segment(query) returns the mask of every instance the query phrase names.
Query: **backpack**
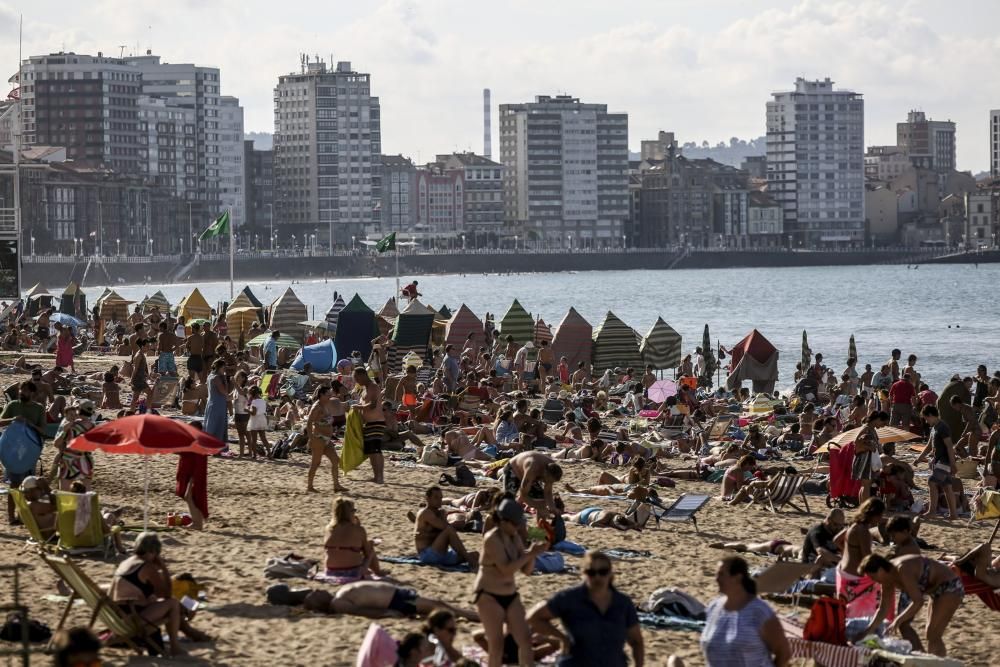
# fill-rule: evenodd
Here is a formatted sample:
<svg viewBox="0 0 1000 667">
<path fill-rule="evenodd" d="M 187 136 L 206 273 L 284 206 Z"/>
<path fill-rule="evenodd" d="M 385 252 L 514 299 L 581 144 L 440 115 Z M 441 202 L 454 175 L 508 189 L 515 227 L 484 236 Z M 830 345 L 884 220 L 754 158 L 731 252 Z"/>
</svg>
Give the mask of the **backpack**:
<svg viewBox="0 0 1000 667">
<path fill-rule="evenodd" d="M 271 448 L 269 454 L 270 458 L 277 460 L 280 459 L 289 459 L 290 444 L 288 438 L 283 438 L 275 443 Z"/>
<path fill-rule="evenodd" d="M 820 597 L 813 605 L 803 631 L 803 639 L 807 641 L 815 641 L 838 645 L 846 645 L 846 601 L 830 597 Z"/>
<path fill-rule="evenodd" d="M 706 609 L 704 605 L 683 590 L 673 587 L 663 587 L 655 590 L 641 607 L 644 611 L 655 614 L 665 614 L 698 620 L 704 620 L 706 616 Z"/>
</svg>

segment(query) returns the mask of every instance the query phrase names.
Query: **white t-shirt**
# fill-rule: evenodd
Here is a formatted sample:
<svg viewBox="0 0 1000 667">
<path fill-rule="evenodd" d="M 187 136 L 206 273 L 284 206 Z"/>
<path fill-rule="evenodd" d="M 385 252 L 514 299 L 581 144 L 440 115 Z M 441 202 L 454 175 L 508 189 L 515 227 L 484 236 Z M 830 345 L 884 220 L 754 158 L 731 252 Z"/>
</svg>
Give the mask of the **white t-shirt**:
<svg viewBox="0 0 1000 667">
<path fill-rule="evenodd" d="M 178 338 L 182 339 L 186 338 L 185 327 L 183 324 L 178 323 L 175 327 L 175 334 Z"/>
<path fill-rule="evenodd" d="M 251 414 L 248 424 L 248 430 L 257 430 L 262 431 L 266 430 L 268 425 L 267 420 L 267 402 L 262 398 L 255 398 L 250 404 L 250 406 L 256 408 L 257 414 Z"/>
</svg>

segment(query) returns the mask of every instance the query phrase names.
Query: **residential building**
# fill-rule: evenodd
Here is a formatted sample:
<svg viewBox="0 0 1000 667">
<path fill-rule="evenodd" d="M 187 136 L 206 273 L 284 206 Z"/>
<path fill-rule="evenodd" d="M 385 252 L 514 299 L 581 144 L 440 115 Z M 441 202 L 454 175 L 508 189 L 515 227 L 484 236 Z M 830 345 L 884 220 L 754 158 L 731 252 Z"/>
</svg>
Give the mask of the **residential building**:
<svg viewBox="0 0 1000 667">
<path fill-rule="evenodd" d="M 783 213 L 780 204 L 764 192 L 750 189 L 748 197 L 748 226 L 747 230 L 748 244 L 752 247 L 780 247 L 784 245 L 783 232 Z"/>
<path fill-rule="evenodd" d="M 869 146 L 864 157 L 864 174 L 866 179 L 873 179 L 881 181 L 888 181 L 898 177 L 907 171 L 912 169 L 913 165 L 905 151 L 898 146 Z"/>
<path fill-rule="evenodd" d="M 437 155 L 436 159 L 445 171 L 456 171 L 462 174 L 464 199 L 463 206 L 464 216 L 461 228 L 478 247 L 481 233 L 484 238 L 492 238 L 487 235 L 498 237 L 502 230 L 504 221 L 503 180 L 503 165 L 485 157 L 468 152 Z"/>
<path fill-rule="evenodd" d="M 418 170 L 416 174 L 416 192 L 417 208 L 416 229 L 431 237 L 445 237 L 456 238 L 462 232 L 464 216 L 464 184 L 462 172 L 455 170 L 447 170 L 439 163 L 430 163 L 424 168 Z"/>
<path fill-rule="evenodd" d="M 585 103 L 574 97 L 540 95 L 533 102 L 500 105 L 500 151 L 503 174 L 505 218 L 507 223 L 536 243 L 552 246 L 571 244 L 593 246 L 616 246 L 621 244 L 629 212 L 628 189 L 628 118 L 626 113 L 609 113 L 606 105 Z"/>
<path fill-rule="evenodd" d="M 680 147 L 676 144 L 675 133 L 660 130 L 656 140 L 642 140 L 640 143 L 640 160 L 665 160 L 672 146 L 678 156 L 681 152 Z"/>
<path fill-rule="evenodd" d="M 131 175 L 143 173 L 138 112 L 138 103 L 141 92 L 141 73 L 120 58 L 105 57 L 99 52 L 97 56 L 61 52 L 42 56 L 32 56 L 22 62 L 20 91 L 23 115 L 23 145 L 66 146 L 68 158 L 87 167 L 113 170 L 117 173 Z"/>
<path fill-rule="evenodd" d="M 759 155 L 757 156 L 747 156 L 740 166 L 741 170 L 746 171 L 751 179 L 767 180 L 767 159 L 765 155 Z"/>
<path fill-rule="evenodd" d="M 864 105 L 861 93 L 836 89 L 831 79 L 813 80 L 798 78 L 792 91 L 773 93 L 773 99 L 766 104 L 768 193 L 783 207 L 785 235 L 791 234 L 795 247 L 841 246 L 862 245 L 865 239 L 864 192 Z"/>
<path fill-rule="evenodd" d="M 380 207 L 382 233 L 397 232 L 414 232 L 417 224 L 417 170 L 412 161 L 401 155 L 382 155 L 380 159 L 382 179 L 382 194 Z"/>
<path fill-rule="evenodd" d="M 950 121 L 940 121 L 928 120 L 924 112 L 910 111 L 905 122 L 897 123 L 897 144 L 910 160 L 915 167 L 933 170 L 940 173 L 956 169 L 955 136 L 955 124 Z"/>
<path fill-rule="evenodd" d="M 196 117 L 195 110 L 181 107 L 168 106 L 165 99 L 141 95 L 138 102 L 140 141 L 141 173 L 154 184 L 167 190 L 177 197 L 195 199 L 197 165 L 196 156 Z"/>
<path fill-rule="evenodd" d="M 218 134 L 219 148 L 218 165 L 220 189 L 219 196 L 219 210 L 230 210 L 234 232 L 239 237 L 239 230 L 245 225 L 246 196 L 244 154 L 244 112 L 237 98 L 229 96 L 219 97 Z M 210 156 L 209 165 L 214 164 Z"/>
<path fill-rule="evenodd" d="M 194 187 L 186 189 L 185 195 L 196 202 L 193 213 L 203 224 L 215 217 L 221 207 L 220 163 L 222 152 L 219 123 L 220 103 L 220 72 L 219 68 L 200 66 L 190 63 L 166 63 L 158 56 L 147 50 L 145 54 L 128 57 L 123 60 L 141 74 L 142 92 L 148 96 L 162 99 L 168 107 L 186 109 L 194 112 L 195 132 L 194 137 Z"/>
<path fill-rule="evenodd" d="M 246 221 L 248 229 L 256 236 L 253 247 L 269 247 L 269 238 L 273 224 L 274 184 L 273 186 L 273 152 L 269 150 L 257 150 L 252 140 L 244 141 L 245 183 L 247 188 L 246 201 Z"/>
<path fill-rule="evenodd" d="M 871 245 L 891 245 L 897 241 L 900 228 L 897 193 L 885 183 L 877 180 L 866 181 L 865 202 L 865 208 L 868 221 L 868 234 Z"/>
<path fill-rule="evenodd" d="M 301 71 L 280 76 L 275 91 L 274 173 L 276 194 L 275 225 L 282 235 L 301 233 L 302 237 L 319 229 L 320 242 L 343 246 L 351 242 L 349 237 L 363 237 L 369 230 L 377 232 L 380 225 L 381 177 L 379 162 L 381 143 L 379 99 L 371 94 L 370 74 L 355 71 L 349 62 L 339 62 L 333 70 L 321 59 L 313 61 L 303 55 Z"/>
<path fill-rule="evenodd" d="M 952 239 L 950 243 L 971 250 L 996 246 L 997 238 L 997 226 L 1000 215 L 1000 191 L 995 191 L 991 188 L 987 187 L 965 194 L 965 226 L 962 239 Z"/>
<path fill-rule="evenodd" d="M 990 110 L 989 130 L 990 152 L 990 174 L 992 178 L 1000 178 L 1000 109 Z"/>
</svg>

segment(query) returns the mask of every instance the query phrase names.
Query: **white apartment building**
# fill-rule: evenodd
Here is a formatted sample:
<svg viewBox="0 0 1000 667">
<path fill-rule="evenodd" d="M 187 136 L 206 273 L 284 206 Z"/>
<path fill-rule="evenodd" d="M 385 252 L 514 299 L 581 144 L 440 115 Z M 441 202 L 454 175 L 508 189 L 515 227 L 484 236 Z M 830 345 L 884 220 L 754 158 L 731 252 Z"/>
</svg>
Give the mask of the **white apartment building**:
<svg viewBox="0 0 1000 667">
<path fill-rule="evenodd" d="M 531 103 L 500 105 L 500 155 L 504 170 L 504 205 L 506 221 L 539 242 L 552 246 L 617 246 L 623 243 L 624 225 L 629 216 L 628 163 L 628 116 L 624 113 L 608 113 L 606 105 L 582 103 L 577 98 L 562 96 L 539 96 Z"/>
<path fill-rule="evenodd" d="M 768 193 L 783 206 L 784 233 L 791 236 L 794 247 L 860 245 L 865 242 L 864 183 L 864 106 L 862 95 L 851 91 L 835 90 L 831 79 L 809 80 L 797 78 L 794 91 L 773 93 L 773 99 L 766 104 L 767 134 L 767 169 Z"/>
<path fill-rule="evenodd" d="M 231 213 L 231 223 L 235 232 L 244 225 L 246 218 L 246 199 L 244 149 L 244 111 L 236 97 L 224 96 L 219 99 L 219 139 L 220 151 L 218 161 L 220 179 L 220 210 L 230 209 Z"/>
<path fill-rule="evenodd" d="M 339 62 L 333 70 L 322 60 L 311 61 L 304 55 L 300 72 L 280 76 L 274 91 L 275 128 L 274 139 L 275 224 L 280 227 L 275 233 L 304 239 L 315 234 L 320 244 L 351 246 L 353 237 L 361 238 L 371 231 L 376 233 L 380 224 L 381 176 L 380 162 L 381 144 L 379 99 L 371 94 L 370 74 L 353 71 L 350 62 Z"/>
<path fill-rule="evenodd" d="M 196 115 L 193 109 L 169 106 L 165 99 L 141 95 L 138 102 L 138 112 L 140 132 L 140 156 L 144 158 L 145 176 L 157 185 L 173 191 L 179 198 L 195 198 L 197 165 L 196 156 Z"/>
</svg>

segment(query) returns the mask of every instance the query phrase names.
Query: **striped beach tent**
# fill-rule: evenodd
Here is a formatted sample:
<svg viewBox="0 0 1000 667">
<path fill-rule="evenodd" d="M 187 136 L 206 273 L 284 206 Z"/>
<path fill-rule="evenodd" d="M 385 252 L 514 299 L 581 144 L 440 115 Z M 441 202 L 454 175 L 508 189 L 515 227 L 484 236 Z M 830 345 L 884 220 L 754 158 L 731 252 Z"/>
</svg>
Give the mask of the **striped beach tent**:
<svg viewBox="0 0 1000 667">
<path fill-rule="evenodd" d="M 546 324 L 542 318 L 539 318 L 534 326 L 534 342 L 539 345 L 543 340 L 552 343 L 553 339 L 553 335 L 550 327 Z"/>
<path fill-rule="evenodd" d="M 440 309 L 437 311 L 440 316 L 446 320 L 448 320 L 452 317 L 452 313 L 450 309 L 446 305 L 442 305 Z"/>
<path fill-rule="evenodd" d="M 641 368 L 643 364 L 642 357 L 639 350 L 638 337 L 635 331 L 616 316 L 609 310 L 604 320 L 594 331 L 594 340 L 592 352 L 593 370 L 596 374 L 615 367 L 626 367 Z"/>
<path fill-rule="evenodd" d="M 534 333 L 534 321 L 530 314 L 524 309 L 516 298 L 506 313 L 501 319 L 499 323 L 500 332 L 505 339 L 508 335 L 512 336 L 514 341 L 521 344 L 532 340 Z"/>
<path fill-rule="evenodd" d="M 211 315 L 211 307 L 198 288 L 194 288 L 191 293 L 186 296 L 177 305 L 178 315 L 185 318 L 185 322 L 195 319 L 209 319 Z"/>
<path fill-rule="evenodd" d="M 136 302 L 125 299 L 114 291 L 110 291 L 100 299 L 99 316 L 101 320 L 117 320 L 122 321 L 127 319 L 129 315 L 129 306 Z"/>
<path fill-rule="evenodd" d="M 269 325 L 271 330 L 277 330 L 298 340 L 302 337 L 304 330 L 299 323 L 308 319 L 308 309 L 289 286 L 284 293 L 272 303 L 269 309 Z"/>
<path fill-rule="evenodd" d="M 327 312 L 325 316 L 328 325 L 328 329 L 333 336 L 337 329 L 339 313 L 345 308 L 345 303 L 341 295 L 335 295 L 335 300 L 331 307 Z"/>
<path fill-rule="evenodd" d="M 390 297 L 378 312 L 377 315 L 390 320 L 394 320 L 400 313 L 395 299 Z"/>
<path fill-rule="evenodd" d="M 76 282 L 71 281 L 65 289 L 60 298 L 59 311 L 85 321 L 87 320 L 88 316 L 86 295 Z"/>
<path fill-rule="evenodd" d="M 397 372 L 401 370 L 401 361 L 408 353 L 414 352 L 427 362 L 430 341 L 434 320 L 434 313 L 430 311 L 417 299 L 413 299 L 399 314 L 395 321 L 392 337 L 394 344 L 389 350 L 388 361 L 390 372 Z"/>
<path fill-rule="evenodd" d="M 645 363 L 650 365 L 657 370 L 675 369 L 680 363 L 682 346 L 682 337 L 659 316 L 656 321 L 641 342 L 640 351 Z"/>
<path fill-rule="evenodd" d="M 566 357 L 571 370 L 575 370 L 578 363 L 582 361 L 589 364 L 591 360 L 593 340 L 593 330 L 591 324 L 578 313 L 572 306 L 555 330 L 552 345 L 553 351 L 557 360 L 562 357 Z"/>
<path fill-rule="evenodd" d="M 225 317 L 228 334 L 237 340 L 241 334 L 245 336 L 250 330 L 251 325 L 255 322 L 263 322 L 263 316 L 260 308 L 254 305 L 245 292 L 241 291 L 227 308 Z"/>
<path fill-rule="evenodd" d="M 477 347 L 485 343 L 483 322 L 463 303 L 446 325 L 445 342 L 460 348 L 464 347 L 466 339 L 470 333 L 474 334 L 473 343 Z"/>
<path fill-rule="evenodd" d="M 363 301 L 359 295 L 355 294 L 353 298 L 339 311 L 335 341 L 336 350 L 341 358 L 349 358 L 355 350 L 359 353 L 362 359 L 368 359 L 371 353 L 371 342 L 378 334 L 374 311 Z"/>
<path fill-rule="evenodd" d="M 26 312 L 28 316 L 34 316 L 43 310 L 52 307 L 53 295 L 37 282 L 26 294 Z"/>
<path fill-rule="evenodd" d="M 143 313 L 151 312 L 154 306 L 158 308 L 161 313 L 168 313 L 170 310 L 170 304 L 166 298 L 162 291 L 157 291 L 152 295 L 145 298 L 142 302 L 142 309 Z"/>
</svg>

